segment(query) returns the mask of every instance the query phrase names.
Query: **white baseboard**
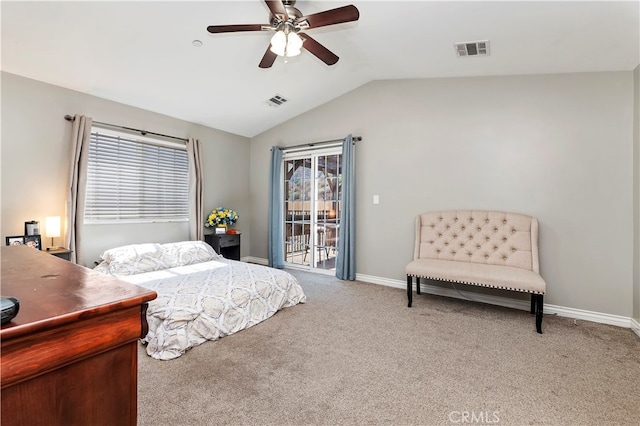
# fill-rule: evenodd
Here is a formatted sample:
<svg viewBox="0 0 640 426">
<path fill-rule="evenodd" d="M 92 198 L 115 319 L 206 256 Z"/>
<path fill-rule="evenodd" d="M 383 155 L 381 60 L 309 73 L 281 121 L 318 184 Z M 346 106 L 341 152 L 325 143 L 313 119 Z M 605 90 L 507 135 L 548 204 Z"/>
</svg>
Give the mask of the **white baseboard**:
<svg viewBox="0 0 640 426">
<path fill-rule="evenodd" d="M 628 317 L 596 312 L 548 304 L 545 303 L 543 309 L 546 314 L 554 314 L 559 316 L 617 326 L 632 329 L 640 338 L 640 322 L 632 318 Z M 460 285 L 459 291 L 455 289 L 436 286 L 425 284 L 421 284 L 421 290 L 427 293 L 437 295 L 475 301 L 500 306 L 528 311 L 530 308 L 530 300 L 521 300 L 504 297 L 474 293 L 464 292 L 465 285 Z M 356 279 L 360 281 L 380 285 L 402 289 L 406 290 L 406 281 L 386 278 L 362 274 L 356 274 Z M 268 265 L 267 259 L 248 256 L 242 260 L 246 262 Z"/>
<path fill-rule="evenodd" d="M 637 320 L 633 318 L 631 320 L 631 328 L 638 337 L 640 337 L 640 322 Z"/>
<path fill-rule="evenodd" d="M 633 329 L 636 334 L 640 335 L 640 324 L 631 318 L 615 315 L 553 305 L 544 303 L 544 310 L 545 314 L 555 314 L 559 316 L 589 321 Z M 530 300 L 521 300 L 504 297 L 474 293 L 464 292 L 464 285 L 460 285 L 459 292 L 455 289 L 436 286 L 425 284 L 421 284 L 421 290 L 427 293 L 443 296 L 469 300 L 522 310 L 530 310 Z M 406 281 L 395 280 L 360 274 L 356 274 L 356 280 L 397 288 L 406 289 Z M 637 328 L 634 330 L 634 323 Z"/>
<path fill-rule="evenodd" d="M 268 259 L 261 258 L 250 256 L 246 256 L 248 257 L 243 257 L 242 256 L 241 261 L 249 263 L 262 264 L 260 265 L 268 266 Z"/>
<path fill-rule="evenodd" d="M 627 328 L 631 328 L 631 318 L 622 316 L 583 310 L 555 305 L 550 305 L 544 304 L 544 313 L 555 314 L 559 316 L 583 320 L 601 323 Z"/>
</svg>

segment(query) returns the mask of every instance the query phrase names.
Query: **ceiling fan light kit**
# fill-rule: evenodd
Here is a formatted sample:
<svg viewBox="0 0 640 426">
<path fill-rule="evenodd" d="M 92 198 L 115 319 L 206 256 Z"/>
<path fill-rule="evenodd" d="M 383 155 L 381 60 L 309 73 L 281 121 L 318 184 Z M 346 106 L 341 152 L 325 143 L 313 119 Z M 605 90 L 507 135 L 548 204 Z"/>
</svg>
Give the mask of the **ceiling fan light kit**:
<svg viewBox="0 0 640 426">
<path fill-rule="evenodd" d="M 280 56 L 287 57 L 291 57 L 299 55 L 301 53 L 301 49 L 303 45 L 303 41 L 297 33 L 291 30 L 287 31 L 290 25 L 286 25 L 284 30 L 278 30 L 272 38 L 270 51 Z"/>
<path fill-rule="evenodd" d="M 339 57 L 308 35 L 300 31 L 331 25 L 355 21 L 359 20 L 359 10 L 353 5 L 340 7 L 305 16 L 294 6 L 296 0 L 264 0 L 270 11 L 270 24 L 211 25 L 206 28 L 211 34 L 245 31 L 276 31 L 259 65 L 260 68 L 270 68 L 278 56 L 291 57 L 299 55 L 303 48 L 311 53 L 326 64 L 331 65 L 337 63 Z"/>
</svg>

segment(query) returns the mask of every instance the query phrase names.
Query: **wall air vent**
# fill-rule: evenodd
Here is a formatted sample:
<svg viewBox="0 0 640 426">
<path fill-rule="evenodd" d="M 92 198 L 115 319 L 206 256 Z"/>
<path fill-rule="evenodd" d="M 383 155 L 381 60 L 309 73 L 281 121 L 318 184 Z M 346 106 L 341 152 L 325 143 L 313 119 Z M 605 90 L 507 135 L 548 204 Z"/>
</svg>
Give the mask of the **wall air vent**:
<svg viewBox="0 0 640 426">
<path fill-rule="evenodd" d="M 277 94 L 272 97 L 266 101 L 267 104 L 272 107 L 276 107 L 280 106 L 288 101 L 288 99 L 287 99 L 282 96 L 278 94 Z"/>
<path fill-rule="evenodd" d="M 454 46 L 458 57 L 481 56 L 489 56 L 489 40 L 483 40 L 481 41 L 476 41 L 455 43 Z"/>
</svg>

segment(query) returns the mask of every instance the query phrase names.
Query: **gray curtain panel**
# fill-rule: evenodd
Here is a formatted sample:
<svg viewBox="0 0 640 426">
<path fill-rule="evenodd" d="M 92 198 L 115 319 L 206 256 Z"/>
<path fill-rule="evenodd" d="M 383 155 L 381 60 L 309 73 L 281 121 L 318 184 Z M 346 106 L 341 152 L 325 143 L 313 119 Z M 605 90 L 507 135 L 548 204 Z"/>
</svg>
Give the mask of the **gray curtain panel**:
<svg viewBox="0 0 640 426">
<path fill-rule="evenodd" d="M 351 134 L 343 141 L 342 160 L 342 187 L 341 202 L 342 206 L 340 214 L 340 225 L 338 247 L 338 252 L 336 262 L 336 277 L 343 280 L 355 280 L 356 276 L 355 265 L 355 158 L 354 147 L 355 143 Z"/>
<path fill-rule="evenodd" d="M 200 241 L 204 241 L 204 224 L 203 201 L 203 180 L 202 176 L 203 170 L 201 162 L 201 147 L 198 139 L 190 138 L 186 143 L 189 166 L 189 218 L 190 240 Z"/>
<path fill-rule="evenodd" d="M 66 233 L 65 246 L 71 250 L 70 260 L 75 263 L 84 264 L 84 260 L 81 254 L 81 245 L 82 241 L 81 226 L 84 214 L 84 210 L 86 190 L 87 168 L 89 146 L 92 124 L 92 118 L 81 115 L 75 115 L 72 123 L 71 146 L 71 156 L 72 160 L 71 164 L 69 182 L 69 190 L 67 198 L 66 227 Z"/>
<path fill-rule="evenodd" d="M 268 262 L 269 266 L 280 269 L 284 268 L 284 247 L 283 226 L 284 218 L 282 174 L 282 163 L 283 155 L 281 147 L 273 146 L 271 150 L 270 182 L 269 189 L 268 226 Z"/>
</svg>

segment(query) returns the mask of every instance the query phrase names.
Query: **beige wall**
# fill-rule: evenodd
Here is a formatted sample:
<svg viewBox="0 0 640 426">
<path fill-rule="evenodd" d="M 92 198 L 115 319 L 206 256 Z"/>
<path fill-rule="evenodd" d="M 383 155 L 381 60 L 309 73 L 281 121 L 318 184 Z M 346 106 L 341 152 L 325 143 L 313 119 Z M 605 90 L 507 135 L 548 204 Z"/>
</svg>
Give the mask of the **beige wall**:
<svg viewBox="0 0 640 426">
<path fill-rule="evenodd" d="M 634 176 L 633 178 L 634 192 L 634 246 L 633 269 L 633 289 L 634 293 L 633 300 L 633 318 L 640 324 L 640 66 L 635 68 L 633 75 L 634 81 L 634 123 L 633 130 L 634 152 Z"/>
<path fill-rule="evenodd" d="M 83 113 L 98 120 L 184 137 L 198 137 L 203 143 L 205 171 L 205 210 L 222 204 L 238 210 L 241 216 L 238 226 L 243 232 L 242 255 L 266 258 L 269 147 L 275 144 L 283 146 L 342 137 L 349 133 L 364 136 L 357 146 L 357 273 L 403 281 L 405 264 L 411 258 L 413 242 L 412 223 L 415 215 L 425 210 L 467 208 L 508 210 L 532 214 L 541 221 L 541 271 L 548 283 L 546 303 L 636 318 L 640 317 L 639 240 L 638 213 L 640 200 L 638 108 L 639 69 L 632 72 L 593 73 L 562 75 L 384 81 L 373 82 L 249 140 L 238 136 L 2 72 L 1 187 L 2 191 L 1 236 L 22 234 L 25 220 L 39 220 L 44 227 L 44 216 L 65 214 L 70 124 L 61 118 L 66 114 Z M 142 225 L 116 229 L 95 226 L 87 230 L 86 259 L 95 259 L 106 247 L 148 241 L 175 241 L 189 237 L 185 224 L 172 225 Z M 372 195 L 380 195 L 380 205 L 372 205 Z"/>
<path fill-rule="evenodd" d="M 221 204 L 235 209 L 242 216 L 236 226 L 243 231 L 242 240 L 249 242 L 250 230 L 248 218 L 250 213 L 248 169 L 250 144 L 248 138 L 224 132 L 62 88 L 42 83 L 7 73 L 1 73 L 2 114 L 1 201 L 1 227 L 2 239 L 8 235 L 21 235 L 24 230 L 24 221 L 39 220 L 43 235 L 45 217 L 52 215 L 64 216 L 68 183 L 71 124 L 63 119 L 64 114 L 85 114 L 98 121 L 132 127 L 185 138 L 194 137 L 200 140 L 203 148 L 205 212 Z M 160 224 L 112 225 L 89 225 L 84 227 L 83 254 L 89 266 L 106 249 L 120 245 L 144 242 L 168 242 L 189 239 L 187 223 Z M 248 255 L 248 244 L 242 248 L 243 255 Z M 44 247 L 51 245 L 51 240 L 44 239 Z M 54 243 L 61 245 L 64 240 L 59 237 Z"/>
<path fill-rule="evenodd" d="M 339 98 L 251 139 L 251 207 L 258 212 L 267 210 L 269 148 L 337 138 L 353 133 L 364 137 L 357 145 L 356 269 L 358 274 L 405 281 L 404 268 L 412 256 L 414 216 L 424 211 L 444 209 L 494 209 L 532 214 L 540 220 L 541 272 L 549 285 L 545 303 L 629 317 L 632 313 L 633 279 L 633 194 L 633 72 L 612 72 L 556 75 L 408 80 L 371 82 Z M 253 215 L 251 255 L 267 258 L 267 215 Z M 380 195 L 380 205 L 372 205 L 372 195 Z"/>
</svg>

